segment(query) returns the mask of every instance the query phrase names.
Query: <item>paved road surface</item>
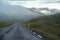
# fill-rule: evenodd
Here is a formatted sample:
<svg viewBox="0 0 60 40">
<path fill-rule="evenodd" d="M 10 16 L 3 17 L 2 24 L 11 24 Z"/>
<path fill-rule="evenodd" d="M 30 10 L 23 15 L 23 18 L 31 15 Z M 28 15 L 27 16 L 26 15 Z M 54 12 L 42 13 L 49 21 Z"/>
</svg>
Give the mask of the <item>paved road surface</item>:
<svg viewBox="0 0 60 40">
<path fill-rule="evenodd" d="M 15 24 L 9 27 L 3 28 L 0 29 L 0 40 L 44 40 L 33 33 L 28 29 L 24 27 L 23 27 L 18 23 L 16 22 Z"/>
</svg>

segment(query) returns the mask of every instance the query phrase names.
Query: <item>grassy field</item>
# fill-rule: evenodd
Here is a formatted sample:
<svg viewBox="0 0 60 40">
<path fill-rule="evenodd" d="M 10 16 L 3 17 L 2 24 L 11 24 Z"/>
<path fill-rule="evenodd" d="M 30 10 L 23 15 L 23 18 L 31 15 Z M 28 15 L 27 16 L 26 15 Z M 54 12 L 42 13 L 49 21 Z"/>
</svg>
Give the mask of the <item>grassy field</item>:
<svg viewBox="0 0 60 40">
<path fill-rule="evenodd" d="M 13 24 L 14 22 L 14 20 L 12 20 L 5 22 L 1 22 L 0 24 L 0 28 L 7 27 Z"/>
<path fill-rule="evenodd" d="M 42 17 L 37 18 L 27 22 L 22 22 L 21 24 L 26 27 L 34 31 L 39 34 L 41 34 L 48 37 L 49 39 L 50 40 L 60 40 L 60 14 L 55 14 L 57 15 L 53 15 Z"/>
</svg>

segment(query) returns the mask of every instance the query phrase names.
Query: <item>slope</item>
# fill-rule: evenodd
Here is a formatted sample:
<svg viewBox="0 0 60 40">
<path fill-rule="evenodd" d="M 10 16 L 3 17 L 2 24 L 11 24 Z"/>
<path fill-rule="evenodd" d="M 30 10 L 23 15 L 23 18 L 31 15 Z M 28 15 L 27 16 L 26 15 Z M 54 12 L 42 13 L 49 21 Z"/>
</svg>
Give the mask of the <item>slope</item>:
<svg viewBox="0 0 60 40">
<path fill-rule="evenodd" d="M 60 13 L 58 14 L 47 16 L 34 19 L 28 22 L 23 22 L 22 25 L 27 26 L 30 26 L 28 27 L 39 34 L 41 34 L 48 37 L 49 39 L 50 40 L 60 40 Z M 29 24 L 30 25 L 28 25 L 28 24 Z"/>
<path fill-rule="evenodd" d="M 2 12 L 12 18 L 15 18 L 23 20 L 29 20 L 36 17 L 40 16 L 44 16 L 45 14 L 40 15 L 36 13 L 29 11 L 25 8 L 21 6 L 15 5 L 6 5 L 2 4 L 0 8 L 0 12 Z"/>
</svg>

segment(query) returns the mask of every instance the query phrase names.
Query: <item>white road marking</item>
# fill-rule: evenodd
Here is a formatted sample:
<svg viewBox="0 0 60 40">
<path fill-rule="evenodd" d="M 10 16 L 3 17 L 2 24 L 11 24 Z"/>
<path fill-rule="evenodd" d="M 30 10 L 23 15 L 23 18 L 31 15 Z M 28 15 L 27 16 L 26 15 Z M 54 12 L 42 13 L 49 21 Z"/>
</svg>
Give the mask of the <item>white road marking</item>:
<svg viewBox="0 0 60 40">
<path fill-rule="evenodd" d="M 35 34 L 36 34 L 36 32 L 32 32 Z"/>
<path fill-rule="evenodd" d="M 38 37 L 42 38 L 42 36 L 38 35 Z"/>
</svg>

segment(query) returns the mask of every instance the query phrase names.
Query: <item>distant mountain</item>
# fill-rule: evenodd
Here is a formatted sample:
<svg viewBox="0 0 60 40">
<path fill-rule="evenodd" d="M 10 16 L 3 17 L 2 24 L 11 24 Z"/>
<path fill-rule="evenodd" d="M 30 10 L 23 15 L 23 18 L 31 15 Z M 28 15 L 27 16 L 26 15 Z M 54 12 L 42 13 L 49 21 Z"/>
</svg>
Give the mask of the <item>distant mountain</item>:
<svg viewBox="0 0 60 40">
<path fill-rule="evenodd" d="M 40 13 L 48 15 L 52 15 L 58 13 L 60 13 L 60 10 L 56 9 L 51 8 L 53 9 L 45 8 L 37 8 L 39 9 L 34 8 L 30 8 L 28 9 L 34 12 Z"/>
<path fill-rule="evenodd" d="M 11 20 L 13 18 L 11 18 L 6 14 L 0 12 L 0 22 L 5 22 Z"/>
<path fill-rule="evenodd" d="M 32 12 L 28 10 L 24 7 L 16 5 L 6 5 L 2 4 L 1 6 L 0 4 L 0 16 L 2 12 L 5 16 L 5 13 L 7 17 L 14 18 L 21 20 L 29 20 L 35 18 L 39 16 L 45 16 L 45 14 L 40 14 L 40 15 L 34 12 Z M 3 16 L 3 15 L 2 14 L 2 16 Z"/>
<path fill-rule="evenodd" d="M 37 8 L 33 7 L 31 8 L 27 8 L 32 11 L 34 10 L 37 10 Z"/>
<path fill-rule="evenodd" d="M 50 9 L 49 11 L 54 14 L 59 13 L 60 13 L 60 10 L 56 9 Z"/>
<path fill-rule="evenodd" d="M 49 8 L 37 8 L 40 10 L 47 10 L 48 12 Z"/>
</svg>

